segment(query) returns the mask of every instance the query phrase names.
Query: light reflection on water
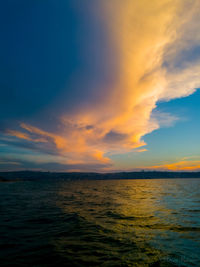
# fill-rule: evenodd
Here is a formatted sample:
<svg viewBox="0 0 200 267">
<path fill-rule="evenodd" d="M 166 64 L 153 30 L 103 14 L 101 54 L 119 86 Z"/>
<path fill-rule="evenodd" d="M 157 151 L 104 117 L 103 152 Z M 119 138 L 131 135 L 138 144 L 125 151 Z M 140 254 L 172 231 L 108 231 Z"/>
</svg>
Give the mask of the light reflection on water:
<svg viewBox="0 0 200 267">
<path fill-rule="evenodd" d="M 1 247 L 3 251 L 0 256 L 4 261 L 4 265 L 14 262 L 22 266 L 54 266 L 58 264 L 65 266 L 199 266 L 200 254 L 200 179 L 179 179 L 171 180 L 164 179 L 160 180 L 119 180 L 97 181 L 66 181 L 62 180 L 52 181 L 22 182 L 0 185 L 1 190 L 2 216 L 2 225 L 0 234 L 4 237 Z"/>
</svg>

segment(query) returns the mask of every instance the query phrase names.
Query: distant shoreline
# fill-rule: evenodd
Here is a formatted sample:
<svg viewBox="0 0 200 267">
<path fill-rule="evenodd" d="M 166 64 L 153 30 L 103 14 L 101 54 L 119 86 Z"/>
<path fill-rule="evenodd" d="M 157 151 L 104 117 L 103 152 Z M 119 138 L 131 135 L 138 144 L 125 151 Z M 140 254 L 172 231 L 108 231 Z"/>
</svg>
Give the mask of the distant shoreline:
<svg viewBox="0 0 200 267">
<path fill-rule="evenodd" d="M 52 172 L 32 171 L 10 171 L 6 172 L 0 172 L 0 182 L 6 182 L 26 180 L 50 179 L 56 179 L 79 180 L 116 180 L 139 179 L 167 179 L 188 178 L 200 178 L 200 172 L 179 172 L 157 171 L 148 171 L 126 172 L 106 173 L 84 172 Z"/>
</svg>

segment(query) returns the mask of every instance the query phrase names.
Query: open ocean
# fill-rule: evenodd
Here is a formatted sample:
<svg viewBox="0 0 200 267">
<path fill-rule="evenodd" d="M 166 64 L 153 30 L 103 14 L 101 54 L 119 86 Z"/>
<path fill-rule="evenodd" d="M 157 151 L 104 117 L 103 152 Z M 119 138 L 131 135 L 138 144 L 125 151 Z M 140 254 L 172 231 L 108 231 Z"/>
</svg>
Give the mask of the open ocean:
<svg viewBox="0 0 200 267">
<path fill-rule="evenodd" d="M 170 179 L 118 180 L 70 181 L 59 179 L 9 182 L 0 183 L 0 266 L 127 266 L 200 266 L 200 179 Z"/>
</svg>

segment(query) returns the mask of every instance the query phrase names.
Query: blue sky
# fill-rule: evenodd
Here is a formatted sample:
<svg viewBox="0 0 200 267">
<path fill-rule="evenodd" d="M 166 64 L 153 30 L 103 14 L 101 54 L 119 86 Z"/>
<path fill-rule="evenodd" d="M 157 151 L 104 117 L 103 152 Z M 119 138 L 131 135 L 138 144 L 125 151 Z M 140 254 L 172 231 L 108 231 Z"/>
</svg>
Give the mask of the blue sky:
<svg viewBox="0 0 200 267">
<path fill-rule="evenodd" d="M 180 161 L 184 158 L 199 159 L 200 157 L 199 137 L 200 133 L 200 124 L 198 123 L 200 116 L 200 92 L 199 90 L 191 96 L 184 98 L 176 99 L 169 102 L 159 103 L 156 109 L 164 112 L 173 114 L 177 119 L 171 126 L 167 126 L 154 131 L 144 137 L 145 142 L 148 143 L 146 147 L 147 151 L 140 153 L 135 153 L 131 152 L 126 155 L 113 155 L 114 159 L 117 163 L 118 166 L 122 166 L 126 165 L 127 167 L 132 166 L 133 169 L 141 165 L 142 161 L 144 168 L 149 166 L 156 165 L 162 165 L 163 163 L 167 164 Z"/>
</svg>

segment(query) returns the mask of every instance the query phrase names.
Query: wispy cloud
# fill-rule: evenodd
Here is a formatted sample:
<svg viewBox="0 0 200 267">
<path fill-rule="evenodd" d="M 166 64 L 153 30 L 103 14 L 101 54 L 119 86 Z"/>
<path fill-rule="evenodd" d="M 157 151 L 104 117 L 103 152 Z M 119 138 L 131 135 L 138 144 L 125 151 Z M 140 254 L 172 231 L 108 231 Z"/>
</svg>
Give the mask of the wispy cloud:
<svg viewBox="0 0 200 267">
<path fill-rule="evenodd" d="M 182 159 L 182 160 L 172 163 L 168 163 L 156 166 L 147 167 L 147 169 L 160 170 L 177 171 L 199 171 L 200 169 L 200 160 L 186 160 Z"/>
</svg>

